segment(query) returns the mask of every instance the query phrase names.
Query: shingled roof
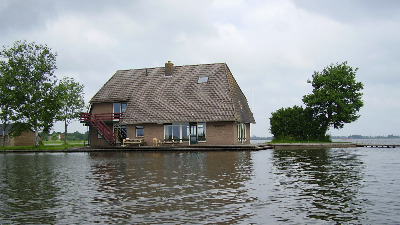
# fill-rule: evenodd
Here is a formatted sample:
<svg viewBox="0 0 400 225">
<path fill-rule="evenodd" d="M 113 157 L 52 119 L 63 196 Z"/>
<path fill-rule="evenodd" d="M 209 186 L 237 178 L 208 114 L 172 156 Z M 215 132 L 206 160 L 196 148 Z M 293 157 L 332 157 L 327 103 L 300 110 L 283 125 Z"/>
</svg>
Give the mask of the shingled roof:
<svg viewBox="0 0 400 225">
<path fill-rule="evenodd" d="M 195 122 L 228 121 L 234 121 L 248 123 L 255 123 L 253 115 L 248 105 L 247 99 L 241 90 L 228 67 L 225 63 L 209 64 L 174 66 L 172 76 L 165 76 L 166 71 L 166 67 L 147 68 L 143 69 L 120 70 L 115 73 L 91 100 L 92 104 L 96 103 L 111 102 L 127 102 L 128 104 L 121 123 L 129 124 L 150 123 Z M 199 82 L 199 77 L 209 77 L 206 82 Z"/>
</svg>

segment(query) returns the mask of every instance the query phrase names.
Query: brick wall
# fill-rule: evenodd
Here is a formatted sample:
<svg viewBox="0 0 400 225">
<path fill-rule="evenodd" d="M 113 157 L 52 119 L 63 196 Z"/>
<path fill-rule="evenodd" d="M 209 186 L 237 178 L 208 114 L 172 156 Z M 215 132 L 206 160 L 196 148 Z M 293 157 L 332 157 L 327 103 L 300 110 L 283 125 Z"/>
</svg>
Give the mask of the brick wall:
<svg viewBox="0 0 400 225">
<path fill-rule="evenodd" d="M 102 138 L 99 138 L 98 133 L 96 129 L 92 127 L 89 128 L 89 133 L 90 145 L 93 147 L 107 147 L 111 146 Z M 112 124 L 107 124 L 110 128 L 111 130 L 112 128 Z"/>
<path fill-rule="evenodd" d="M 242 144 L 238 142 L 237 135 L 237 122 L 207 122 L 206 125 L 206 142 L 199 142 L 198 145 L 235 145 Z M 145 145 L 149 146 L 153 145 L 153 138 L 164 139 L 164 124 L 136 124 L 134 125 L 127 125 L 127 137 L 131 139 L 144 139 Z M 97 147 L 102 147 L 109 146 L 107 142 L 103 139 L 99 139 L 96 130 L 90 127 L 90 133 L 91 145 Z M 144 137 L 136 137 L 136 126 L 144 126 Z M 244 144 L 250 144 L 250 124 L 246 124 L 246 141 Z M 180 144 L 183 145 L 188 145 L 188 142 Z M 112 124 L 108 124 L 110 127 L 112 130 Z"/>
<path fill-rule="evenodd" d="M 235 144 L 234 142 L 236 134 L 235 131 L 236 127 L 236 123 L 232 122 L 208 122 L 210 123 L 206 123 L 206 143 L 201 143 L 200 141 L 199 145 L 231 145 Z"/>
<path fill-rule="evenodd" d="M 238 142 L 237 131 L 237 123 L 235 122 L 210 122 L 206 124 L 206 136 L 207 142 L 205 143 L 201 143 L 200 141 L 199 145 L 235 145 L 242 144 L 242 143 Z M 250 144 L 250 123 L 246 124 L 246 140 L 243 144 Z"/>
<path fill-rule="evenodd" d="M 34 146 L 35 144 L 35 136 L 33 131 L 27 131 L 29 132 L 24 132 L 19 136 L 15 137 L 11 137 L 8 135 L 6 135 L 5 140 L 5 146 Z M 0 136 L 1 139 L 3 137 L 1 136 Z M 1 140 L 0 138 L 0 142 L 1 144 Z"/>
<path fill-rule="evenodd" d="M 27 131 L 29 132 L 24 132 L 19 136 L 13 138 L 14 140 L 14 146 L 31 146 L 35 145 L 35 135 L 33 131 Z"/>
<path fill-rule="evenodd" d="M 153 145 L 153 138 L 157 138 L 159 140 L 164 138 L 164 125 L 162 124 L 136 124 L 134 125 L 127 125 L 127 137 L 131 139 L 144 139 L 145 143 L 145 145 L 149 146 Z M 143 126 L 144 128 L 144 137 L 136 137 L 136 126 Z"/>
<path fill-rule="evenodd" d="M 93 105 L 92 103 L 92 108 L 91 113 L 94 114 L 111 113 L 113 113 L 113 103 L 94 103 Z"/>
</svg>

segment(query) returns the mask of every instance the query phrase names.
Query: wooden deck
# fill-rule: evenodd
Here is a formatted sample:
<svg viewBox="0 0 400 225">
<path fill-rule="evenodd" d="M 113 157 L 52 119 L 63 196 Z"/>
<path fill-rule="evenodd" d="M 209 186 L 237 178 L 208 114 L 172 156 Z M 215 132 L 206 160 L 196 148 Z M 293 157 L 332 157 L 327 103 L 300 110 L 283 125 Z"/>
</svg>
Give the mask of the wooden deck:
<svg viewBox="0 0 400 225">
<path fill-rule="evenodd" d="M 400 148 L 400 145 L 394 145 L 378 144 L 357 144 L 357 147 L 361 147 L 374 148 Z"/>
<path fill-rule="evenodd" d="M 126 147 L 121 146 L 104 148 L 89 147 L 82 151 L 256 151 L 268 149 L 272 149 L 273 147 L 269 145 L 265 144 L 251 144 L 249 145 L 226 145 L 204 146 L 193 145 L 189 146 L 174 146 L 170 145 L 166 146 L 124 146 Z"/>
<path fill-rule="evenodd" d="M 327 148 L 352 148 L 357 147 L 357 144 L 353 143 L 337 143 L 333 142 L 331 143 L 286 143 L 268 144 L 271 146 L 275 149 L 277 150 L 284 149 L 308 149 L 312 148 L 313 149 L 317 149 L 322 148 L 320 149 Z"/>
</svg>

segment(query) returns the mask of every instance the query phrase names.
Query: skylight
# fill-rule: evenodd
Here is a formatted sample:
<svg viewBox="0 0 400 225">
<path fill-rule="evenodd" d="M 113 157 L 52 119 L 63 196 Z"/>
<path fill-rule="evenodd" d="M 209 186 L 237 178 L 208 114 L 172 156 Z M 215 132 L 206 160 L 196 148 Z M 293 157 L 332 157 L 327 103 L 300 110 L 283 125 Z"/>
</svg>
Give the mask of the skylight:
<svg viewBox="0 0 400 225">
<path fill-rule="evenodd" d="M 208 76 L 202 76 L 198 78 L 198 83 L 207 83 L 208 81 Z"/>
</svg>

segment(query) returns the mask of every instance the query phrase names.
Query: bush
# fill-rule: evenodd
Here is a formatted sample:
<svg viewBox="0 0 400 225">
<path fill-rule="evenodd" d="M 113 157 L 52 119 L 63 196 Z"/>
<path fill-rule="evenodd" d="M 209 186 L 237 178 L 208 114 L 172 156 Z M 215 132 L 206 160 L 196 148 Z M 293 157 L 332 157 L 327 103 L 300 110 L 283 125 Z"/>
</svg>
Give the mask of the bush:
<svg viewBox="0 0 400 225">
<path fill-rule="evenodd" d="M 319 142 L 323 142 L 330 141 L 330 137 L 325 135 L 327 128 L 321 126 L 322 123 L 313 117 L 313 112 L 311 108 L 304 108 L 300 106 L 293 106 L 295 107 L 282 108 L 277 111 L 272 113 L 270 120 L 270 130 L 274 137 L 273 141 L 286 142 L 312 142 L 316 141 Z"/>
</svg>

